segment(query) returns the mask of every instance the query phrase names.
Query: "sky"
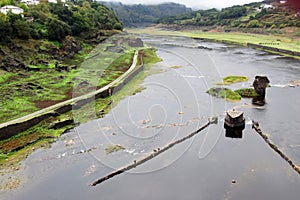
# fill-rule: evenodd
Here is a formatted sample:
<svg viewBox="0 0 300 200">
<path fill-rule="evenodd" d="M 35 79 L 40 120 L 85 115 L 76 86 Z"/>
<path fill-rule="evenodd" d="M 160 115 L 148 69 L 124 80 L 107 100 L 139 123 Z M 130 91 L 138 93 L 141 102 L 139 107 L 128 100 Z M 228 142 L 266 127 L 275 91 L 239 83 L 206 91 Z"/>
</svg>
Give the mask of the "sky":
<svg viewBox="0 0 300 200">
<path fill-rule="evenodd" d="M 155 4 L 165 2 L 172 2 L 177 3 L 184 4 L 189 7 L 194 8 L 200 9 L 203 8 L 221 8 L 228 7 L 234 5 L 241 5 L 253 2 L 259 2 L 263 0 L 101 0 L 104 1 L 110 1 L 121 2 L 124 4 Z"/>
</svg>

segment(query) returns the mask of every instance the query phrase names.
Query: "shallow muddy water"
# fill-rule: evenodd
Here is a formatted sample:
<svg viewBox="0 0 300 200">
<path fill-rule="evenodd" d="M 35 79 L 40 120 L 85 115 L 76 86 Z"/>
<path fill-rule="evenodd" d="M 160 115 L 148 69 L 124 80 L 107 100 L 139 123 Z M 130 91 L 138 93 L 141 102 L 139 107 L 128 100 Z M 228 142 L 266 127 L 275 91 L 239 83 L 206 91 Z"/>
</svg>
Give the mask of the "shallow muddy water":
<svg viewBox="0 0 300 200">
<path fill-rule="evenodd" d="M 273 151 L 251 127 L 251 120 L 258 121 L 262 130 L 267 133 L 271 140 L 297 164 L 300 165 L 300 106 L 299 102 L 300 88 L 283 87 L 291 80 L 300 80 L 300 61 L 238 46 L 199 41 L 180 37 L 166 37 L 142 36 L 143 40 L 158 49 L 157 53 L 164 60 L 152 67 L 163 71 L 146 78 L 142 85 L 145 89 L 141 92 L 126 98 L 117 105 L 103 118 L 81 125 L 62 137 L 48 149 L 39 149 L 24 161 L 20 171 L 14 175 L 22 177 L 23 183 L 19 189 L 0 193 L 0 199 L 12 200 L 37 199 L 146 199 L 241 199 L 245 200 L 249 199 L 299 199 L 300 177 L 286 162 Z M 218 83 L 227 75 L 244 75 L 250 78 L 249 82 L 228 86 L 232 88 L 250 87 L 257 74 L 267 75 L 273 87 L 267 88 L 266 105 L 262 107 L 253 107 L 249 98 L 235 103 L 212 97 L 207 94 L 206 90 Z M 145 157 L 155 149 L 160 148 L 191 133 L 207 122 L 208 116 L 218 116 L 220 122 L 216 125 L 212 125 L 191 139 L 180 144 L 138 167 L 104 182 L 94 187 L 90 186 L 92 182 L 119 168 Z M 247 123 L 242 139 L 225 138 L 225 131 L 223 127 L 225 111 L 234 107 L 244 111 Z M 119 144 L 127 149 L 107 155 L 104 149 L 110 144 Z M 203 49 L 203 46 L 211 49 Z"/>
</svg>

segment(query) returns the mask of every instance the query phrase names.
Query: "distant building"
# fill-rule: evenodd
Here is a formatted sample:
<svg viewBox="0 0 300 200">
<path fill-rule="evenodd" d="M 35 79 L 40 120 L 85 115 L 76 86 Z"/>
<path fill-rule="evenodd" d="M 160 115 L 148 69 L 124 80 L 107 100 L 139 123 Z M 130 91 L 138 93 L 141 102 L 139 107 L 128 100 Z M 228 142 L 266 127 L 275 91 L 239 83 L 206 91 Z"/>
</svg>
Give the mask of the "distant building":
<svg viewBox="0 0 300 200">
<path fill-rule="evenodd" d="M 8 6 L 1 7 L 0 12 L 6 15 L 8 15 L 6 14 L 10 11 L 14 14 L 21 14 L 21 16 L 24 12 L 24 10 L 22 8 L 11 5 L 6 5 Z"/>
<path fill-rule="evenodd" d="M 40 3 L 39 0 L 21 0 L 21 3 L 23 3 L 27 5 L 36 5 Z"/>
<path fill-rule="evenodd" d="M 262 9 L 272 9 L 274 7 L 272 5 L 268 4 L 263 4 L 259 7 Z"/>
<path fill-rule="evenodd" d="M 48 0 L 48 3 L 57 3 L 57 0 Z M 61 0 L 61 2 L 65 3 L 67 1 L 65 0 Z"/>
</svg>

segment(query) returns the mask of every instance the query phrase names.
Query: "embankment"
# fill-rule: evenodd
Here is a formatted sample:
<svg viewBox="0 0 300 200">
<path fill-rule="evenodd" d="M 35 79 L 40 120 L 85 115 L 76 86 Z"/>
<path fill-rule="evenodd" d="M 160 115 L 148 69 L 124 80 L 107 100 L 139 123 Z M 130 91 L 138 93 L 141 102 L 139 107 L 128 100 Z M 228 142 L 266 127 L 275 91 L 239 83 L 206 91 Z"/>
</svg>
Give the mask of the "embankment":
<svg viewBox="0 0 300 200">
<path fill-rule="evenodd" d="M 251 43 L 241 43 L 233 41 L 227 40 L 212 39 L 208 38 L 194 37 L 191 38 L 203 41 L 214 42 L 219 42 L 227 44 L 232 44 L 246 46 L 250 48 L 258 49 L 261 50 L 266 51 L 270 51 L 277 54 L 286 55 L 294 57 L 300 57 L 300 52 L 288 50 L 264 45 Z"/>
<path fill-rule="evenodd" d="M 139 51 L 136 51 L 133 60 L 132 64 L 128 70 L 123 74 L 115 80 L 109 84 L 95 91 L 88 94 L 65 101 L 46 108 L 20 118 L 1 124 L 0 125 L 0 140 L 7 139 L 21 132 L 25 131 L 30 128 L 51 116 L 57 116 L 72 110 L 73 109 L 77 109 L 89 102 L 93 101 L 98 98 L 104 98 L 110 96 L 118 91 L 122 89 L 122 87 L 138 74 L 139 72 L 143 70 L 144 66 L 143 64 L 137 66 L 138 60 L 138 55 Z"/>
<path fill-rule="evenodd" d="M 293 51 L 284 49 L 282 49 L 274 47 L 266 46 L 258 44 L 248 43 L 247 42 L 247 46 L 251 48 L 259 49 L 263 50 L 270 51 L 277 53 L 277 52 L 281 54 L 284 54 L 294 56 L 300 56 L 300 52 Z"/>
</svg>

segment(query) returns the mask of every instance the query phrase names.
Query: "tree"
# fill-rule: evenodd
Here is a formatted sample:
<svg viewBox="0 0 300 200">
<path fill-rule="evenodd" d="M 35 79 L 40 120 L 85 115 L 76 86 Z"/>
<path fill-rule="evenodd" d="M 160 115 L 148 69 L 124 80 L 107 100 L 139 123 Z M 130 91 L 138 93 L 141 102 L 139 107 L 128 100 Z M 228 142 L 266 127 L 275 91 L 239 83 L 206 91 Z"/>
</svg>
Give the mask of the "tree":
<svg viewBox="0 0 300 200">
<path fill-rule="evenodd" d="M 123 27 L 121 23 L 118 22 L 113 25 L 113 29 L 119 30 L 123 30 Z"/>
<path fill-rule="evenodd" d="M 66 36 L 71 34 L 71 29 L 69 25 L 61 21 L 54 18 L 51 18 L 47 23 L 48 39 L 54 41 L 62 41 Z"/>
<path fill-rule="evenodd" d="M 198 23 L 201 19 L 201 13 L 199 12 L 197 12 L 196 16 L 196 20 Z"/>
<path fill-rule="evenodd" d="M 7 5 L 15 5 L 15 0 L 1 0 L 0 3 L 0 7 Z"/>
<path fill-rule="evenodd" d="M 12 32 L 12 30 L 9 22 L 7 18 L 4 14 L 0 13 L 0 41 L 3 42 L 10 40 L 10 36 Z"/>
<path fill-rule="evenodd" d="M 263 26 L 258 20 L 251 20 L 247 25 L 246 27 L 249 28 L 259 28 Z"/>
<path fill-rule="evenodd" d="M 25 40 L 30 38 L 31 36 L 30 32 L 31 32 L 29 24 L 25 20 L 21 19 L 16 20 L 13 24 L 13 28 L 16 32 L 16 37 L 22 39 L 24 39 Z"/>
</svg>

